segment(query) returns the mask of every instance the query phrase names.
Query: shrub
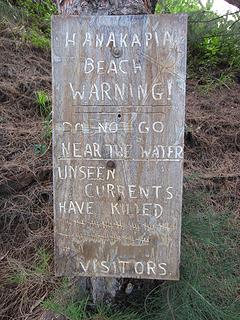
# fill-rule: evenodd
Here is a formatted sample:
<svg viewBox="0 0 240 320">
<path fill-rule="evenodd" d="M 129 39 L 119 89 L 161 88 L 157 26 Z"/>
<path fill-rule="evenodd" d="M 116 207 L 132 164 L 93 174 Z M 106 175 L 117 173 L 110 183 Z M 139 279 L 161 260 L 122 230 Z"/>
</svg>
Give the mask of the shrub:
<svg viewBox="0 0 240 320">
<path fill-rule="evenodd" d="M 206 6 L 200 5 L 199 1 L 195 0 L 187 1 L 182 0 L 178 1 L 170 0 L 166 0 L 157 4 L 156 11 L 158 13 L 187 13 L 189 17 L 188 30 L 188 62 L 189 72 L 199 77 L 203 74 L 207 76 L 212 75 L 216 78 L 220 78 L 223 72 L 233 73 L 239 70 L 240 66 L 240 22 L 239 24 L 240 16 L 239 12 L 232 14 L 227 14 L 223 16 L 220 16 L 212 11 L 212 7 L 213 1 L 207 1 Z"/>
</svg>

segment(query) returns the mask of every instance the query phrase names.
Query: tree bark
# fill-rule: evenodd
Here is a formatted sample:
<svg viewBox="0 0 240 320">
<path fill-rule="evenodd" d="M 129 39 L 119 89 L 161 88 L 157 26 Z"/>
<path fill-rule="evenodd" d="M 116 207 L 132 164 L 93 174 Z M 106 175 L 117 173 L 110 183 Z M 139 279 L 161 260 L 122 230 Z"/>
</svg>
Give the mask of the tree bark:
<svg viewBox="0 0 240 320">
<path fill-rule="evenodd" d="M 153 13 L 157 2 L 157 0 L 57 0 L 59 14 L 74 15 L 81 15 L 79 14 L 88 15 L 122 15 L 133 14 L 131 15 L 140 14 L 146 14 Z"/>
<path fill-rule="evenodd" d="M 147 14 L 154 13 L 157 0 L 56 0 L 59 14 L 66 15 L 126 15 Z M 112 302 L 116 296 L 118 292 L 123 291 L 123 282 L 122 280 L 114 278 L 103 278 L 98 277 L 94 278 L 80 278 L 77 282 L 80 287 L 81 285 L 81 291 L 87 290 L 91 292 L 94 303 L 104 302 Z M 127 289 L 124 291 L 128 293 L 128 288 L 132 287 L 130 279 L 124 283 Z"/>
</svg>

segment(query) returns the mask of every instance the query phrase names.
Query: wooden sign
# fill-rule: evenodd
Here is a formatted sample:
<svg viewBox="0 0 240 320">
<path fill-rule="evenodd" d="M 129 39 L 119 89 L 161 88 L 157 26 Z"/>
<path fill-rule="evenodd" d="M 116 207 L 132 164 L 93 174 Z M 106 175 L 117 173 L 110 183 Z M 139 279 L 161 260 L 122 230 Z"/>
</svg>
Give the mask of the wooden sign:
<svg viewBox="0 0 240 320">
<path fill-rule="evenodd" d="M 186 15 L 144 15 L 140 16 L 71 16 L 67 17 L 55 16 L 52 21 L 53 106 L 53 127 L 55 234 L 55 266 L 57 275 L 71 275 L 144 278 L 165 279 L 179 279 L 182 189 L 186 61 Z"/>
</svg>

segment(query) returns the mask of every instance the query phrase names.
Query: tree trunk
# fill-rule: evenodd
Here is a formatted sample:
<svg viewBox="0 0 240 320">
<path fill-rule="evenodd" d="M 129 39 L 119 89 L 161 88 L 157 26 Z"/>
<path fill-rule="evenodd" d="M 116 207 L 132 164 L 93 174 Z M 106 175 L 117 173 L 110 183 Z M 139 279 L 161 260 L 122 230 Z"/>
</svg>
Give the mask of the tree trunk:
<svg viewBox="0 0 240 320">
<path fill-rule="evenodd" d="M 142 14 L 153 13 L 157 0 L 57 0 L 58 8 L 59 13 L 63 14 L 72 15 L 77 15 L 81 14 L 86 15 L 124 15 L 131 14 L 133 15 L 138 14 Z"/>
<path fill-rule="evenodd" d="M 157 0 L 56 0 L 59 14 L 66 15 L 126 15 L 147 14 L 154 13 L 154 11 Z M 81 287 L 81 291 L 86 290 L 90 291 L 92 295 L 94 303 L 104 302 L 109 302 L 113 301 L 119 291 L 123 289 L 123 281 L 115 278 L 102 278 L 98 277 L 96 278 L 82 278 L 77 282 Z M 131 281 L 129 278 L 124 284 L 126 288 L 125 292 L 130 294 L 129 288 L 132 288 Z"/>
</svg>

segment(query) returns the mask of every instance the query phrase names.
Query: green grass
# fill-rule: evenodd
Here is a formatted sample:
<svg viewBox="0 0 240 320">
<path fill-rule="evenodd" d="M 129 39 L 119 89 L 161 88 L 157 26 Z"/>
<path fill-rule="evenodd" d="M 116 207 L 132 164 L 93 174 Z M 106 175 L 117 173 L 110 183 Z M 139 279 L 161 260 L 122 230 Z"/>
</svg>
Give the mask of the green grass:
<svg viewBox="0 0 240 320">
<path fill-rule="evenodd" d="M 42 143 L 35 144 L 34 147 L 34 152 L 35 156 L 44 156 L 48 149 L 48 145 L 51 140 L 52 136 L 52 109 L 51 100 L 47 92 L 43 91 L 44 90 L 40 90 L 35 92 L 37 107 L 38 105 L 40 115 L 42 119 Z"/>
<path fill-rule="evenodd" d="M 61 315 L 65 316 L 67 319 L 72 320 L 83 320 L 87 318 L 86 308 L 88 300 L 89 299 L 83 299 L 77 303 L 78 302 L 68 302 L 68 304 L 67 305 L 63 305 L 57 302 L 53 299 L 46 299 L 48 300 L 44 301 L 42 305 L 45 309 L 50 310 L 55 313 Z"/>
<path fill-rule="evenodd" d="M 7 0 L 9 1 L 0 0 L 0 24 L 6 27 L 11 30 L 14 37 L 19 38 L 23 41 L 29 43 L 36 48 L 39 48 L 45 50 L 49 50 L 51 45 L 50 38 L 51 29 L 50 28 L 50 23 L 52 14 L 56 13 L 56 7 L 52 0 L 35 1 L 29 0 Z"/>
<path fill-rule="evenodd" d="M 0 21 L 3 22 L 10 22 L 10 23 L 22 21 L 23 17 L 21 10 L 14 6 L 10 3 L 5 0 L 0 0 Z"/>
<path fill-rule="evenodd" d="M 51 101 L 49 97 L 47 92 L 40 90 L 35 93 L 36 95 L 36 100 L 39 107 L 40 114 L 42 118 L 49 118 L 51 115 Z"/>
<path fill-rule="evenodd" d="M 52 111 L 51 100 L 47 93 L 44 91 L 40 90 L 35 93 L 36 95 L 36 101 L 39 108 L 39 111 L 41 116 L 43 120 L 43 137 L 44 141 L 48 142 L 51 140 L 52 134 Z M 43 144 L 43 146 L 44 147 L 38 147 L 42 145 L 36 145 L 35 150 L 35 154 L 43 154 L 47 151 Z"/>
<path fill-rule="evenodd" d="M 108 306 L 98 305 L 95 311 L 88 311 L 88 298 L 83 299 L 77 302 L 70 301 L 64 305 L 60 303 L 56 302 L 55 298 L 49 298 L 41 304 L 44 309 L 50 310 L 56 314 L 64 316 L 70 320 L 140 320 L 141 316 L 136 312 L 128 309 L 124 310 L 117 310 L 112 307 Z"/>
<path fill-rule="evenodd" d="M 28 42 L 30 42 L 34 47 L 42 49 L 50 49 L 51 44 L 50 39 L 50 38 L 40 31 L 38 30 L 30 29 L 26 29 L 25 32 L 22 33 L 22 40 Z"/>
<path fill-rule="evenodd" d="M 168 281 L 162 282 L 153 290 L 149 294 L 143 291 L 139 293 L 138 299 L 133 295 L 127 299 L 127 310 L 121 309 L 115 307 L 107 308 L 100 306 L 93 312 L 88 311 L 88 299 L 76 302 L 66 299 L 65 305 L 58 302 L 56 295 L 42 303 L 44 307 L 57 313 L 65 315 L 70 320 L 86 319 L 107 320 L 184 320 L 240 320 L 240 304 L 237 295 L 238 285 L 240 281 L 238 265 L 239 265 L 239 240 L 238 227 L 234 221 L 232 213 L 227 210 L 217 213 L 210 201 L 210 195 L 205 192 L 186 192 L 184 196 L 181 259 L 181 281 Z M 67 294 L 68 290 L 65 282 L 65 291 L 60 289 L 61 293 Z"/>
<path fill-rule="evenodd" d="M 34 268 L 34 273 L 41 274 L 47 274 L 50 270 L 50 266 L 51 256 L 49 252 L 44 249 L 40 248 L 37 252 L 37 260 L 36 264 Z"/>
<path fill-rule="evenodd" d="M 20 285 L 24 284 L 27 280 L 27 276 L 29 276 L 23 271 L 25 270 L 17 270 L 19 271 L 15 271 L 14 273 L 9 276 L 8 281 L 9 283 L 13 284 Z"/>
<path fill-rule="evenodd" d="M 125 307 L 125 310 L 120 310 L 115 308 L 110 305 L 98 305 L 93 308 L 87 296 L 80 299 L 76 293 L 76 290 L 78 293 L 78 288 L 72 286 L 70 281 L 66 278 L 63 278 L 61 284 L 51 297 L 48 298 L 43 301 L 42 306 L 44 309 L 49 310 L 53 312 L 57 315 L 65 316 L 69 320 L 140 320 L 140 315 L 135 311 Z"/>
<path fill-rule="evenodd" d="M 8 278 L 8 283 L 22 286 L 28 282 L 32 282 L 34 278 L 39 278 L 46 277 L 50 275 L 50 264 L 52 257 L 50 253 L 43 248 L 41 248 L 36 252 L 35 257 L 35 261 L 33 261 L 31 267 L 19 263 L 15 260 L 11 262 L 11 271 Z"/>
<path fill-rule="evenodd" d="M 199 85 L 198 88 L 199 91 L 204 94 L 208 94 L 222 87 L 225 87 L 229 89 L 229 91 L 234 82 L 234 74 L 230 71 L 227 73 L 223 73 L 217 78 L 218 77 L 208 76 L 204 76 L 203 80 L 204 84 Z"/>
<path fill-rule="evenodd" d="M 238 252 L 239 242 L 237 227 L 232 220 L 231 212 L 225 211 L 217 214 L 212 207 L 207 205 L 206 201 L 207 195 L 203 193 L 189 194 L 185 195 L 183 221 L 182 251 L 181 264 L 181 280 L 178 282 L 166 282 L 148 296 L 145 302 L 145 306 L 146 318 L 152 319 L 177 320 L 193 319 L 196 320 L 240 320 L 240 305 L 237 296 L 238 285 L 240 280 L 238 268 L 239 260 Z"/>
</svg>

